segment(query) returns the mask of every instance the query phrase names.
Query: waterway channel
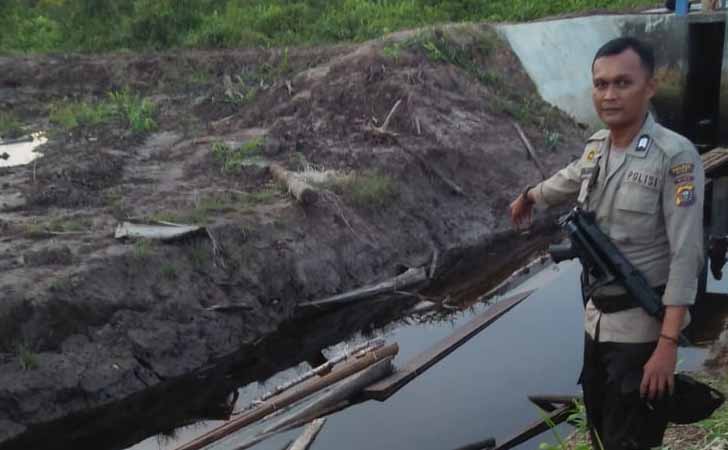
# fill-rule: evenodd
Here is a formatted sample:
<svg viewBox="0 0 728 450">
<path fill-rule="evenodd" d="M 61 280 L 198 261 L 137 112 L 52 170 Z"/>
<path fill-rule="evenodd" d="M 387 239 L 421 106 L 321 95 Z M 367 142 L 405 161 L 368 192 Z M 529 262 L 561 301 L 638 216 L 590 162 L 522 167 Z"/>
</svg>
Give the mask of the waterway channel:
<svg viewBox="0 0 728 450">
<path fill-rule="evenodd" d="M 372 401 L 356 405 L 331 416 L 313 446 L 314 450 L 340 450 L 403 449 L 436 450 L 451 449 L 492 436 L 502 441 L 540 417 L 540 413 L 527 399 L 528 394 L 578 394 L 577 380 L 581 357 L 583 334 L 578 276 L 580 269 L 577 263 L 567 262 L 557 266 L 548 266 L 503 296 L 509 296 L 527 289 L 537 289 L 530 297 L 445 359 L 417 378 L 384 403 Z M 399 322 L 375 332 L 373 336 L 353 336 L 349 341 L 322 352 L 327 356 L 340 352 L 343 347 L 375 337 L 383 337 L 389 342 L 397 342 L 401 348 L 394 364 L 400 364 L 449 334 L 489 306 L 481 303 L 462 311 L 439 317 L 429 316 Z M 128 450 L 171 450 L 219 425 L 221 421 L 202 421 L 169 434 L 151 437 L 133 446 Z M 236 409 L 240 409 L 272 387 L 308 369 L 308 364 L 303 364 L 278 374 L 263 384 L 255 383 L 240 388 Z M 245 429 L 209 447 L 216 450 L 232 450 L 248 440 L 269 422 Z M 680 348 L 679 363 L 682 370 L 698 370 L 707 353 L 705 347 Z M 299 434 L 299 429 L 276 436 L 253 447 L 258 450 L 279 450 Z M 541 442 L 555 442 L 553 434 L 545 434 L 516 448 L 524 450 L 537 449 Z M 711 279 L 708 288 L 712 292 L 728 292 L 728 281 L 717 282 Z M 564 437 L 571 430 L 567 424 L 555 430 Z"/>
</svg>

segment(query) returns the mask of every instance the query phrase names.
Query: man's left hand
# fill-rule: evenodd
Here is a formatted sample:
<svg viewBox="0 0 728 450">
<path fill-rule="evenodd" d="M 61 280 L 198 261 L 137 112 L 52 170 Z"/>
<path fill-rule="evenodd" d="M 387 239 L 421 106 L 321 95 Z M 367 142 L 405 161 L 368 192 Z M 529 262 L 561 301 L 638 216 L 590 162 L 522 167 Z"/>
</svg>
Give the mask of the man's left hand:
<svg viewBox="0 0 728 450">
<path fill-rule="evenodd" d="M 677 345 L 669 340 L 660 339 L 655 350 L 650 358 L 643 368 L 643 376 L 640 388 L 641 396 L 653 400 L 661 398 L 668 392 L 672 394 L 674 387 L 674 376 L 677 360 Z"/>
</svg>

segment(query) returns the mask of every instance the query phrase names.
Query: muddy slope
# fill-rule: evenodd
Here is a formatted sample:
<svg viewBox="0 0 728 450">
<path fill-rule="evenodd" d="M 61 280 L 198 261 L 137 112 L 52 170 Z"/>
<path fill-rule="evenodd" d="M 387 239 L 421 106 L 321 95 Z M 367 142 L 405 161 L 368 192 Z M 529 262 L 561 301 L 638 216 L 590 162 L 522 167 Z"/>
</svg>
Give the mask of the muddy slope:
<svg viewBox="0 0 728 450">
<path fill-rule="evenodd" d="M 541 178 L 534 164 L 528 160 L 511 120 L 520 122 L 550 172 L 578 156 L 584 133 L 570 120 L 541 102 L 514 55 L 487 26 L 467 26 L 421 33 L 404 33 L 358 46 L 293 50 L 190 52 L 155 55 L 114 55 L 0 59 L 0 106 L 36 127 L 52 130 L 51 141 L 42 148 L 45 155 L 30 166 L 0 169 L 0 352 L 0 440 L 9 440 L 29 427 L 109 404 L 205 369 L 229 357 L 246 360 L 237 352 L 276 332 L 283 322 L 295 320 L 296 303 L 316 299 L 396 275 L 402 268 L 429 265 L 434 253 L 439 254 L 436 278 L 445 275 L 467 254 L 487 252 L 494 243 L 517 250 L 519 237 L 511 231 L 504 211 L 520 188 Z M 101 101 L 108 92 L 126 87 L 147 97 L 156 104 L 158 131 L 144 135 L 130 132 L 123 121 L 62 131 L 47 121 L 54 105 L 67 100 Z M 258 164 L 226 171 L 212 153 L 216 143 L 235 148 L 253 141 L 258 161 L 276 162 L 293 171 L 313 168 L 348 174 L 351 181 L 323 184 L 320 202 L 304 207 L 292 200 Z M 117 222 L 131 218 L 203 223 L 209 231 L 167 244 L 112 239 Z M 384 132 L 377 131 L 397 100 L 402 101 Z M 496 274 L 508 255 L 486 268 Z"/>
</svg>

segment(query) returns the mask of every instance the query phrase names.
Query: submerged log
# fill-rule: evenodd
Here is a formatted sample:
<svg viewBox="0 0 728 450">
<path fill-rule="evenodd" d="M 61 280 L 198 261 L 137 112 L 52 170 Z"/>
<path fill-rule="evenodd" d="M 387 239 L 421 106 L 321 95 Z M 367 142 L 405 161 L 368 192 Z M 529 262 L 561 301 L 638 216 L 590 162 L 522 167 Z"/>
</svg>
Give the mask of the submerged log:
<svg viewBox="0 0 728 450">
<path fill-rule="evenodd" d="M 289 448 L 288 446 L 288 450 L 307 450 L 316 438 L 319 433 L 327 420 L 322 418 L 323 419 L 317 419 L 313 421 L 307 426 L 302 435 L 297 438 Z"/>
<path fill-rule="evenodd" d="M 462 447 L 458 447 L 458 448 L 454 450 L 490 450 L 495 448 L 496 442 L 494 438 L 490 437 L 482 441 L 476 442 Z"/>
<path fill-rule="evenodd" d="M 532 395 L 527 398 L 533 403 L 546 412 L 551 412 L 555 410 L 560 406 L 567 405 L 572 405 L 581 398 L 579 396 L 569 395 Z"/>
<path fill-rule="evenodd" d="M 319 191 L 307 183 L 294 173 L 287 170 L 277 163 L 273 163 L 268 167 L 274 179 L 286 186 L 289 192 L 296 200 L 305 205 L 314 204 L 319 199 Z"/>
<path fill-rule="evenodd" d="M 298 389 L 289 392 L 285 392 L 268 400 L 258 407 L 229 421 L 218 427 L 177 448 L 176 450 L 198 450 L 241 429 L 246 426 L 259 420 L 278 410 L 294 403 L 337 382 L 342 380 L 386 358 L 396 355 L 399 349 L 396 343 L 365 354 L 358 358 L 335 369 L 327 375 L 304 384 Z"/>
<path fill-rule="evenodd" d="M 417 355 L 390 377 L 365 389 L 363 393 L 366 398 L 384 401 L 416 377 L 451 353 L 530 295 L 534 291 L 528 291 L 502 301 L 491 307 L 457 330 L 452 334 L 439 342 L 429 349 Z"/>
<path fill-rule="evenodd" d="M 542 419 L 531 424 L 522 431 L 491 450 L 505 450 L 513 448 L 549 430 L 553 427 L 567 420 L 572 413 L 573 405 L 565 405 L 551 412 Z"/>
<path fill-rule="evenodd" d="M 302 307 L 320 307 L 336 305 L 341 305 L 363 300 L 383 294 L 390 293 L 410 287 L 428 280 L 427 272 L 425 268 L 410 268 L 405 272 L 395 277 L 374 285 L 368 286 L 312 302 L 302 303 L 297 306 Z"/>
</svg>

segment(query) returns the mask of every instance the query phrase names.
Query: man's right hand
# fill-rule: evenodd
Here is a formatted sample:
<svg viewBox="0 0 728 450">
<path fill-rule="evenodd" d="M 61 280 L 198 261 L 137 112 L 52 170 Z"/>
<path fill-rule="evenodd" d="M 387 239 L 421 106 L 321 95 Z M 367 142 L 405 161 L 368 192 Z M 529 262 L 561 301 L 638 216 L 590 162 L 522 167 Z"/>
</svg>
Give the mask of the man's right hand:
<svg viewBox="0 0 728 450">
<path fill-rule="evenodd" d="M 529 197 L 528 199 L 525 194 L 521 194 L 510 204 L 511 219 L 513 224 L 516 228 L 520 228 L 521 225 L 530 226 L 532 219 L 533 207 L 534 201 Z"/>
</svg>

